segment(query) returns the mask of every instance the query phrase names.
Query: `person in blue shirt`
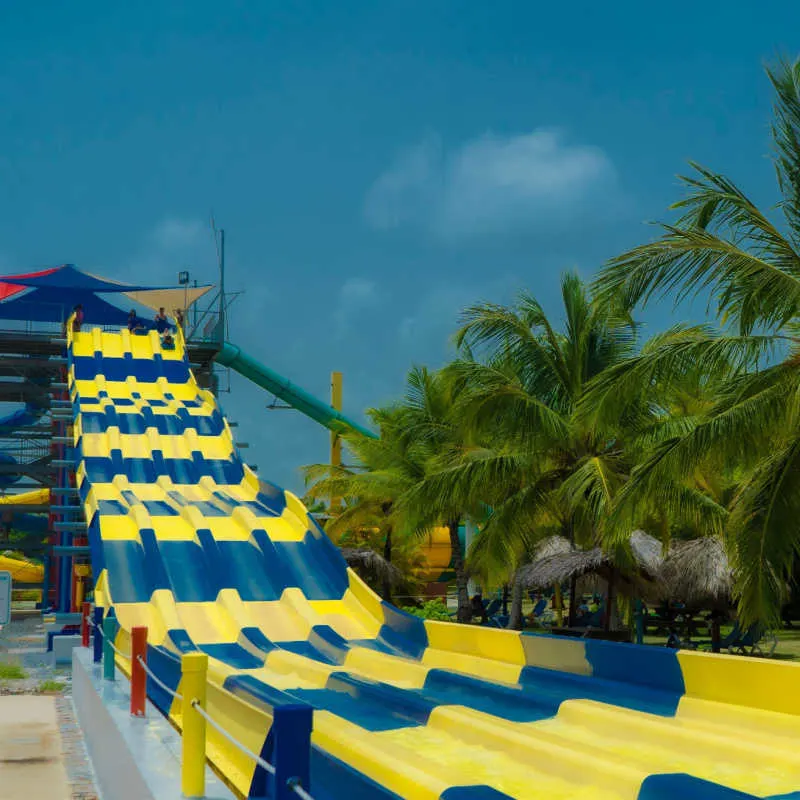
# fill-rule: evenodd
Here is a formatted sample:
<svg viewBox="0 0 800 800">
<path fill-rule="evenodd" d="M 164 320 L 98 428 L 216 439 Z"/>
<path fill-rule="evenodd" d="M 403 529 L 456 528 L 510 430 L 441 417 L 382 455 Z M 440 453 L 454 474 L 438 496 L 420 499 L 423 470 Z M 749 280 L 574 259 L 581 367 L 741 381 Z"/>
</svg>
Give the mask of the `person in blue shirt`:
<svg viewBox="0 0 800 800">
<path fill-rule="evenodd" d="M 133 334 L 139 333 L 145 330 L 144 326 L 138 317 L 135 310 L 132 308 L 128 316 L 127 325 L 129 331 Z"/>
<path fill-rule="evenodd" d="M 166 333 L 170 326 L 167 316 L 166 316 L 164 307 L 160 307 L 158 312 L 155 317 L 155 326 L 158 333 L 163 336 L 164 333 Z"/>
</svg>

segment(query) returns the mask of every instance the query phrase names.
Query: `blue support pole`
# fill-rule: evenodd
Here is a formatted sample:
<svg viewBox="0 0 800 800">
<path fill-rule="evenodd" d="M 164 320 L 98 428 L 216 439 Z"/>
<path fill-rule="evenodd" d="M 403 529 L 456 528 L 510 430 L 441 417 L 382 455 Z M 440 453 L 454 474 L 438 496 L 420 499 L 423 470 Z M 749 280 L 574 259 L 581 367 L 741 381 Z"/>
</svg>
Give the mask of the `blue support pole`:
<svg viewBox="0 0 800 800">
<path fill-rule="evenodd" d="M 116 617 L 110 614 L 103 620 L 103 675 L 106 680 L 115 680 L 115 655 L 112 646 L 116 637 L 118 626 Z"/>
<path fill-rule="evenodd" d="M 103 607 L 95 607 L 93 611 L 93 620 L 94 625 L 92 633 L 93 637 L 93 663 L 99 663 L 102 661 L 103 653 L 103 638 L 102 634 L 103 626 Z"/>
</svg>

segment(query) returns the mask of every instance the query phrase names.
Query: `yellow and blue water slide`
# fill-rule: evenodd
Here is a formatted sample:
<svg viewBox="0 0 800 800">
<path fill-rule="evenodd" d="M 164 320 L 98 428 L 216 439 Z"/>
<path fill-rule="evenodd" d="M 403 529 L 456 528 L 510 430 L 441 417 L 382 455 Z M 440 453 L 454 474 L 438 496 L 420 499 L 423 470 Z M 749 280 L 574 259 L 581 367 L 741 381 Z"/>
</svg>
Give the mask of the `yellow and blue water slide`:
<svg viewBox="0 0 800 800">
<path fill-rule="evenodd" d="M 538 635 L 420 620 L 381 601 L 345 564 L 338 551 L 295 496 L 259 479 L 239 458 L 227 423 L 213 395 L 196 386 L 179 335 L 174 350 L 163 349 L 156 333 L 138 337 L 95 329 L 69 335 L 69 364 L 77 479 L 87 518 L 98 605 L 118 619 L 117 646 L 125 653 L 133 626 L 148 626 L 148 664 L 168 688 L 180 690 L 180 655 L 200 650 L 209 657 L 207 712 L 248 748 L 267 757 L 274 708 L 288 702 L 313 706 L 310 792 L 317 800 L 403 798 L 456 800 L 539 799 L 800 798 L 800 666 L 775 661 Z M 254 762 L 209 726 L 208 753 L 213 766 L 243 798 L 262 792 Z M 148 678 L 148 695 L 180 730 L 182 705 Z"/>
</svg>

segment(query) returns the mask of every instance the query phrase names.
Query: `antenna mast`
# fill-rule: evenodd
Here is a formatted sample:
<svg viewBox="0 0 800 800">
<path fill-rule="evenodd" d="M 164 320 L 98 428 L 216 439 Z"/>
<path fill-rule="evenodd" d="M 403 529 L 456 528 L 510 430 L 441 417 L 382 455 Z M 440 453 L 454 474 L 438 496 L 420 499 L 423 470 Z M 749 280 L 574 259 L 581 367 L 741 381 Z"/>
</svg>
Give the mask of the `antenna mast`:
<svg viewBox="0 0 800 800">
<path fill-rule="evenodd" d="M 226 340 L 225 291 L 225 233 L 224 229 L 219 229 L 219 267 L 220 277 L 219 308 L 220 342 L 222 343 Z"/>
</svg>

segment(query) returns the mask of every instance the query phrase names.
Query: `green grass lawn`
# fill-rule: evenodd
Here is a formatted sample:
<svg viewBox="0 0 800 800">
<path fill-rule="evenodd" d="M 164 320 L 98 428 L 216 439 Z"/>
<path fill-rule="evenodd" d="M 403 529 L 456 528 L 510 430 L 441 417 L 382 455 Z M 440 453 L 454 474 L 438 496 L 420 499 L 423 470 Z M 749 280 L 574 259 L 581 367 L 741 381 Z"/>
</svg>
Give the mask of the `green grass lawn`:
<svg viewBox="0 0 800 800">
<path fill-rule="evenodd" d="M 777 632 L 778 644 L 773 657 L 785 660 L 796 660 L 800 661 L 800 628 L 795 628 L 791 629 L 783 629 Z"/>
</svg>

